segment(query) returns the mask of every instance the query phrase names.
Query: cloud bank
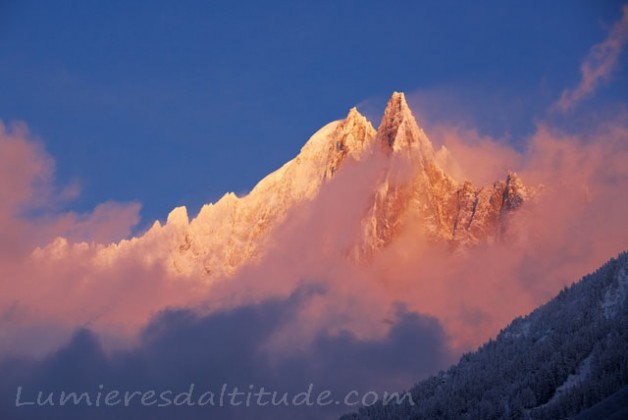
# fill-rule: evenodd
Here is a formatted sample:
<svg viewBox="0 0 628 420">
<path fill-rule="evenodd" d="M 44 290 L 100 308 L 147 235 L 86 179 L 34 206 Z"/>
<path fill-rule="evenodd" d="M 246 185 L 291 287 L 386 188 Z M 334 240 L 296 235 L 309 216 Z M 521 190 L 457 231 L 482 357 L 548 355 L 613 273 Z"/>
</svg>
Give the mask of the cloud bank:
<svg viewBox="0 0 628 420">
<path fill-rule="evenodd" d="M 188 310 L 169 311 L 162 314 L 146 327 L 136 348 L 106 356 L 94 334 L 86 330 L 77 332 L 68 345 L 39 362 L 12 360 L 0 366 L 3 381 L 0 385 L 0 414 L 4 418 L 18 419 L 44 415 L 48 418 L 131 418 L 146 417 L 162 419 L 176 418 L 271 419 L 282 418 L 311 419 L 330 418 L 349 409 L 348 406 L 274 404 L 269 395 L 247 406 L 244 394 L 219 408 L 219 395 L 223 386 L 244 391 L 264 389 L 280 396 L 288 393 L 291 402 L 298 392 L 307 392 L 311 385 L 315 393 L 330 391 L 335 398 L 342 399 L 351 391 L 363 394 L 403 387 L 417 378 L 426 376 L 433 368 L 451 362 L 442 332 L 435 320 L 399 310 L 394 326 L 385 337 L 376 341 L 361 341 L 347 333 L 331 336 L 319 335 L 307 351 L 278 360 L 259 345 L 293 314 L 295 309 L 313 291 L 299 291 L 286 300 L 274 300 L 202 318 Z M 100 408 L 83 406 L 79 407 L 15 407 L 16 391 L 15 384 L 20 384 L 24 392 L 20 401 L 36 401 L 38 391 L 59 393 L 61 383 L 64 389 L 91 393 L 93 397 L 99 389 L 124 391 L 172 391 L 174 395 L 195 388 L 194 406 L 163 403 L 162 407 L 141 405 L 138 398 L 129 406 Z M 198 406 L 199 395 L 208 391 L 216 395 L 209 404 Z"/>
</svg>

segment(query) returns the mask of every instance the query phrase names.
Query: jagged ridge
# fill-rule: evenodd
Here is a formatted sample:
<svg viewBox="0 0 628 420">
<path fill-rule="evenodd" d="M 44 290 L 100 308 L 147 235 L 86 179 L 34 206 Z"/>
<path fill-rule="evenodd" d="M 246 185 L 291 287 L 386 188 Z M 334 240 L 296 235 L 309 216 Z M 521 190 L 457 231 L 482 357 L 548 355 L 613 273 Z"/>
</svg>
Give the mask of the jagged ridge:
<svg viewBox="0 0 628 420">
<path fill-rule="evenodd" d="M 449 241 L 454 247 L 463 244 L 469 245 L 481 242 L 492 242 L 505 235 L 508 227 L 509 214 L 518 209 L 528 198 L 528 190 L 515 173 L 509 173 L 505 181 L 499 181 L 489 186 L 477 187 L 468 181 L 460 185 L 439 166 L 433 146 L 414 118 L 403 94 L 395 92 L 390 100 L 377 133 L 376 140 L 392 163 L 389 170 L 380 181 L 375 196 L 374 203 L 365 221 L 363 251 L 368 256 L 390 243 L 402 231 L 411 226 L 420 228 L 418 234 L 432 240 Z M 401 160 L 409 161 L 412 172 L 406 176 L 400 176 L 398 172 L 407 170 L 404 165 L 395 166 Z"/>
<path fill-rule="evenodd" d="M 385 169 L 372 185 L 370 203 L 364 210 L 360 223 L 362 234 L 352 253 L 360 260 L 367 260 L 392 242 L 404 231 L 415 229 L 414 233 L 431 241 L 447 241 L 454 247 L 498 240 L 507 233 L 509 216 L 528 199 L 528 191 L 516 174 L 508 174 L 506 180 L 478 188 L 468 181 L 460 185 L 440 167 L 432 144 L 413 116 L 403 93 L 394 92 L 389 102 L 377 131 L 366 118 L 353 107 L 344 120 L 330 123 L 313 135 L 303 147 L 299 155 L 260 181 L 249 194 L 240 198 L 230 192 L 215 203 L 203 206 L 198 215 L 190 221 L 185 206 L 174 209 L 163 226 L 158 222 L 142 237 L 99 248 L 96 263 L 107 264 L 134 248 L 151 247 L 152 252 L 144 256 L 146 263 L 164 262 L 169 270 L 178 275 L 202 276 L 208 280 L 230 276 L 245 264 L 263 257 L 273 231 L 295 207 L 306 201 L 315 200 L 326 183 L 332 183 L 348 159 L 368 166 L 375 158 L 386 161 Z M 66 241 L 56 241 L 46 250 L 56 256 L 73 251 Z"/>
</svg>

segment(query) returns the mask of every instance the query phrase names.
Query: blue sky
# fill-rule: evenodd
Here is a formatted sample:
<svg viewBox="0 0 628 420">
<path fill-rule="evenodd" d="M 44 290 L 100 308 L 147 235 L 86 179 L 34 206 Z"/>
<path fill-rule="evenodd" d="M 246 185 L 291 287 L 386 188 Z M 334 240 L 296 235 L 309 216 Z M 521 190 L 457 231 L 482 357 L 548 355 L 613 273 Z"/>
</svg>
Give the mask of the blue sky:
<svg viewBox="0 0 628 420">
<path fill-rule="evenodd" d="M 186 203 L 194 212 L 203 202 L 214 201 L 227 191 L 242 193 L 250 189 L 260 178 L 294 156 L 310 135 L 327 122 L 343 117 L 351 106 L 359 104 L 377 127 L 386 99 L 395 89 L 424 96 L 422 114 L 433 120 L 458 118 L 471 121 L 484 133 L 495 136 L 509 135 L 516 143 L 530 131 L 564 89 L 579 83 L 579 65 L 591 47 L 606 38 L 607 30 L 621 15 L 621 1 L 542 1 L 515 2 L 493 1 L 467 2 L 438 1 L 410 2 L 341 1 L 327 2 L 177 2 L 0 1 L 0 118 L 5 124 L 23 120 L 56 160 L 58 184 L 80 181 L 83 193 L 68 207 L 83 212 L 106 200 L 142 202 L 144 223 L 164 218 L 172 207 Z M 624 101 L 628 78 L 621 70 L 583 106 L 590 111 Z"/>
</svg>

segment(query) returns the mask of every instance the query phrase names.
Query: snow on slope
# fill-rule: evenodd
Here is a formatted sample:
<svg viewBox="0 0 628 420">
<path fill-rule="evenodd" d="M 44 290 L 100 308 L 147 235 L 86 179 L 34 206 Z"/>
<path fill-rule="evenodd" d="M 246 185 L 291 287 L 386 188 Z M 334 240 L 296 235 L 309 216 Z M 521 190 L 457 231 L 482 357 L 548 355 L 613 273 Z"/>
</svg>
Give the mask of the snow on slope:
<svg viewBox="0 0 628 420">
<path fill-rule="evenodd" d="M 606 291 L 602 305 L 605 317 L 609 319 L 613 319 L 625 304 L 628 298 L 628 270 L 621 268 L 617 277 L 617 286 Z"/>
</svg>

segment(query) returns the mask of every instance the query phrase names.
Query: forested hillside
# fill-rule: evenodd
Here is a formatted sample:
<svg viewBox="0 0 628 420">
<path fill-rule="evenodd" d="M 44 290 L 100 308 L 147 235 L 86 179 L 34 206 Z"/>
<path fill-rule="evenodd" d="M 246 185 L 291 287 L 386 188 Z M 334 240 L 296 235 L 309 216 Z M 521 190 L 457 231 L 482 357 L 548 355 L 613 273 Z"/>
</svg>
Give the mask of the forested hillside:
<svg viewBox="0 0 628 420">
<path fill-rule="evenodd" d="M 624 252 L 578 282 L 562 290 L 556 297 L 527 316 L 516 319 L 495 338 L 473 353 L 463 355 L 459 363 L 448 370 L 419 383 L 412 388 L 413 403 L 407 402 L 403 406 L 378 404 L 361 409 L 358 413 L 343 416 L 342 420 L 363 419 L 566 419 L 581 414 L 578 419 L 592 418 L 587 413 L 596 416 L 594 410 L 584 411 L 612 396 L 613 407 L 628 406 L 626 389 L 628 381 L 628 253 Z"/>
</svg>

